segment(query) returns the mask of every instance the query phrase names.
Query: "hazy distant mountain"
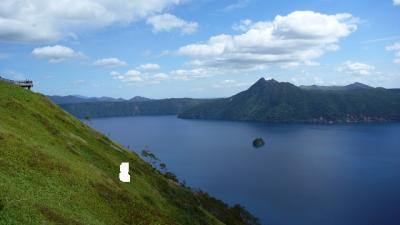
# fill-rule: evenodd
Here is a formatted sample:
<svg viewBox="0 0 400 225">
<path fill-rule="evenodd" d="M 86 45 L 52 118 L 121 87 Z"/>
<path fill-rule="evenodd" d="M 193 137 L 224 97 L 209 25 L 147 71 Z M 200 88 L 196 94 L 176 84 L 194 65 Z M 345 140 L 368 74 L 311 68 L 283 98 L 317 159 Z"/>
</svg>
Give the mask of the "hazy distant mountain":
<svg viewBox="0 0 400 225">
<path fill-rule="evenodd" d="M 378 121 L 400 121 L 400 92 L 395 89 L 373 88 L 360 83 L 356 83 L 342 87 L 301 86 L 301 88 L 286 82 L 278 82 L 274 80 L 266 80 L 262 78 L 259 80 L 247 90 L 231 97 L 212 101 L 195 106 L 178 115 L 181 118 L 196 119 L 212 119 L 269 122 L 359 122 Z"/>
<path fill-rule="evenodd" d="M 88 97 L 77 95 L 59 96 L 53 95 L 55 96 L 48 96 L 48 98 L 52 101 L 57 104 L 68 104 L 96 102 L 116 102 L 127 101 L 124 99 L 120 98 L 102 97 Z"/>
<path fill-rule="evenodd" d="M 48 96 L 48 98 L 57 104 L 74 104 L 81 103 L 102 102 L 121 102 L 125 101 L 138 102 L 142 102 L 151 100 L 153 99 L 143 97 L 141 96 L 136 96 L 128 100 L 122 98 L 102 97 L 89 97 L 78 95 L 59 96 L 53 95 L 55 96 Z"/>
<path fill-rule="evenodd" d="M 140 96 L 136 96 L 132 98 L 128 101 L 137 102 L 141 102 L 148 101 L 152 100 L 152 99 Z"/>
<path fill-rule="evenodd" d="M 59 104 L 63 109 L 79 118 L 83 118 L 88 117 L 92 118 L 105 117 L 120 117 L 144 115 L 176 115 L 198 104 L 206 102 L 211 100 L 194 99 L 186 98 L 176 98 L 156 100 L 147 100 L 139 98 L 140 101 L 127 101 L 89 102 L 79 103 Z"/>
<path fill-rule="evenodd" d="M 211 119 L 274 122 L 357 122 L 380 121 L 400 121 L 400 89 L 394 89 L 374 88 L 364 84 L 356 83 L 344 86 L 302 86 L 298 87 L 290 83 L 261 79 L 247 90 L 229 98 L 213 99 L 200 99 L 178 98 L 155 100 L 137 96 L 129 100 L 108 98 L 86 98 L 79 96 L 50 96 L 51 99 L 67 111 L 80 118 L 89 117 L 115 117 L 145 115 L 177 115 L 181 118 L 198 119 Z"/>
<path fill-rule="evenodd" d="M 343 86 L 325 86 L 313 85 L 307 86 L 303 85 L 299 86 L 301 89 L 310 90 L 322 90 L 339 91 L 348 90 L 365 89 L 369 89 L 373 88 L 373 87 L 357 82 L 354 83 L 349 85 Z"/>
</svg>

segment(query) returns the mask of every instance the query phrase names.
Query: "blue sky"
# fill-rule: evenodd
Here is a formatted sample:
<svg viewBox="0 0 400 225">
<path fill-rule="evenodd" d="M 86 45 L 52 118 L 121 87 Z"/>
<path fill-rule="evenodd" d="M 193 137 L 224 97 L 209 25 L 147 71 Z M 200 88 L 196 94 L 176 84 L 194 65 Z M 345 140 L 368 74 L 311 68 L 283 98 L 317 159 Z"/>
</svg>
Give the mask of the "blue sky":
<svg viewBox="0 0 400 225">
<path fill-rule="evenodd" d="M 384 0 L 353 1 L 335 0 L 283 0 L 279 1 L 259 0 L 152 0 L 143 1 L 113 0 L 66 0 L 60 1 L 38 0 L 4 0 L 0 6 L 0 74 L 11 79 L 33 79 L 35 84 L 35 91 L 53 95 L 66 95 L 105 96 L 129 98 L 138 95 L 155 98 L 178 97 L 216 97 L 229 96 L 245 89 L 261 77 L 272 78 L 297 84 L 343 85 L 358 81 L 374 86 L 400 87 L 400 0 Z"/>
</svg>

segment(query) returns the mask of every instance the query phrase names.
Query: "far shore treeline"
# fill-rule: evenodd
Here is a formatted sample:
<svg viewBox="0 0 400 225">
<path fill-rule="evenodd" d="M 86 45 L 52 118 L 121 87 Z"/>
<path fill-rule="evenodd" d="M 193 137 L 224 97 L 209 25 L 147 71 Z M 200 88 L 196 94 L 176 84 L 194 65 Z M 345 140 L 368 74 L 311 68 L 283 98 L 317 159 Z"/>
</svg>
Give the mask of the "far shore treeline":
<svg viewBox="0 0 400 225">
<path fill-rule="evenodd" d="M 296 86 L 290 83 L 267 80 L 261 78 L 247 90 L 228 98 L 208 99 L 176 98 L 154 100 L 140 97 L 140 101 L 132 100 L 111 99 L 70 103 L 61 97 L 56 98 L 49 96 L 65 110 L 79 118 L 122 117 L 148 115 L 176 115 L 180 118 L 189 119 L 204 119 L 223 120 L 269 122 L 333 123 L 378 122 L 400 121 L 400 89 L 374 88 L 360 83 L 356 83 L 345 86 Z"/>
</svg>

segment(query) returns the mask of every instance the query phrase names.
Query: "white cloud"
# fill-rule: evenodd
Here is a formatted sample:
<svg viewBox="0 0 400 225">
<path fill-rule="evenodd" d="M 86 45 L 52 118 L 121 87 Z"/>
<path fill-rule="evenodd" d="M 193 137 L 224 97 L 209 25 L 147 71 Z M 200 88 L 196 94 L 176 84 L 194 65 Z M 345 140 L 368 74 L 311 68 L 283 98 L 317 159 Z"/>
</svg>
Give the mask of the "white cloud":
<svg viewBox="0 0 400 225">
<path fill-rule="evenodd" d="M 235 35 L 229 35 L 223 34 L 211 37 L 209 40 L 203 43 L 197 43 L 184 46 L 178 49 L 178 54 L 192 57 L 194 64 L 200 67 L 209 67 L 231 69 L 252 69 L 263 68 L 270 64 L 276 64 L 280 65 L 290 63 L 296 63 L 299 65 L 304 65 L 323 55 L 326 51 L 335 51 L 339 48 L 338 44 L 341 39 L 348 36 L 357 29 L 357 19 L 350 14 L 344 14 L 328 15 L 310 11 L 296 11 L 286 16 L 276 16 L 273 21 L 263 21 L 252 24 L 243 34 Z"/>
<path fill-rule="evenodd" d="M 251 83 L 247 82 L 239 82 L 235 80 L 224 80 L 220 82 L 213 85 L 214 88 L 230 88 L 237 87 L 250 86 Z"/>
<path fill-rule="evenodd" d="M 95 61 L 93 64 L 95 66 L 115 67 L 120 66 L 124 66 L 128 64 L 126 62 L 121 60 L 117 58 L 103 58 L 105 59 L 100 59 Z"/>
<path fill-rule="evenodd" d="M 224 10 L 225 11 L 230 11 L 243 8 L 247 7 L 250 2 L 250 0 L 238 0 L 238 1 L 225 7 Z"/>
<path fill-rule="evenodd" d="M 221 74 L 221 71 L 219 69 L 215 68 L 195 68 L 191 69 L 180 69 L 171 71 L 170 74 L 173 78 L 173 79 L 180 80 L 188 80 L 194 78 L 203 78 L 212 76 L 216 75 Z"/>
<path fill-rule="evenodd" d="M 148 74 L 150 73 L 143 73 L 137 70 L 130 70 L 124 73 L 116 72 L 115 71 L 111 72 L 111 76 L 114 78 L 119 80 L 125 83 L 131 83 L 147 81 L 155 83 L 157 83 L 161 81 L 168 80 L 170 76 L 168 74 L 164 73 Z"/>
<path fill-rule="evenodd" d="M 392 45 L 386 47 L 386 50 L 391 51 L 400 51 L 400 42 L 396 43 Z"/>
<path fill-rule="evenodd" d="M 137 68 L 134 70 L 130 70 L 124 73 L 116 72 L 115 71 L 111 72 L 111 76 L 125 83 L 129 83 L 146 81 L 147 82 L 158 83 L 162 81 L 171 80 L 190 80 L 198 78 L 202 78 L 209 77 L 214 75 L 221 74 L 221 71 L 217 69 L 207 68 L 182 69 L 174 70 L 167 72 L 162 72 L 154 73 L 149 70 L 138 70 Z"/>
<path fill-rule="evenodd" d="M 59 45 L 55 45 L 53 46 L 49 46 L 36 48 L 32 51 L 32 55 L 38 58 L 43 58 L 48 59 L 50 63 L 56 63 L 69 59 L 81 59 L 85 57 L 84 53 L 76 52 L 72 49 L 71 48 Z"/>
<path fill-rule="evenodd" d="M 375 69 L 375 67 L 364 63 L 358 62 L 354 62 L 350 60 L 349 60 L 345 62 L 339 67 L 339 71 L 344 72 L 348 74 L 359 75 L 370 75 Z"/>
<path fill-rule="evenodd" d="M 156 32 L 166 32 L 177 29 L 181 30 L 182 34 L 192 34 L 197 31 L 198 25 L 196 22 L 192 22 L 186 21 L 175 16 L 171 14 L 166 13 L 164 14 L 163 14 L 152 16 L 147 19 L 147 23 L 152 25 L 153 27 L 153 31 Z"/>
<path fill-rule="evenodd" d="M 154 75 L 150 78 L 157 81 L 167 80 L 169 77 L 170 76 L 164 73 L 158 73 Z"/>
<path fill-rule="evenodd" d="M 306 60 L 302 62 L 291 62 L 281 63 L 280 66 L 281 68 L 286 69 L 296 69 L 298 67 L 303 65 L 304 66 L 317 66 L 321 65 L 317 62 L 308 60 Z"/>
<path fill-rule="evenodd" d="M 180 4 L 181 0 L 148 0 L 144 1 L 136 0 L 79 0 L 46 1 L 44 0 L 2 0 L 0 6 L 0 41 L 32 42 L 53 41 L 69 36 L 76 36 L 74 33 L 103 27 L 116 23 L 127 24 L 140 19 L 146 18 L 156 13 L 161 13 L 166 9 L 172 6 Z"/>
<path fill-rule="evenodd" d="M 394 51 L 395 53 L 395 57 L 394 61 L 396 64 L 400 64 L 400 42 L 399 42 L 397 43 L 396 43 L 390 46 L 387 46 L 386 49 L 388 51 Z"/>
<path fill-rule="evenodd" d="M 400 0 L 393 0 L 393 4 L 396 5 L 400 5 Z"/>
<path fill-rule="evenodd" d="M 236 31 L 240 31 L 244 32 L 250 29 L 253 24 L 253 21 L 249 19 L 244 19 L 246 20 L 241 20 L 238 24 L 234 24 L 232 27 L 232 29 Z"/>
<path fill-rule="evenodd" d="M 157 64 L 147 63 L 149 64 L 142 64 L 135 68 L 138 70 L 157 70 L 161 68 L 161 66 Z"/>
<path fill-rule="evenodd" d="M 111 71 L 111 76 L 121 81 L 130 83 L 131 82 L 139 82 L 143 81 L 143 78 L 140 76 L 142 75 L 140 71 L 134 70 L 130 70 L 125 73 L 121 73 L 113 71 L 112 73 Z"/>
</svg>

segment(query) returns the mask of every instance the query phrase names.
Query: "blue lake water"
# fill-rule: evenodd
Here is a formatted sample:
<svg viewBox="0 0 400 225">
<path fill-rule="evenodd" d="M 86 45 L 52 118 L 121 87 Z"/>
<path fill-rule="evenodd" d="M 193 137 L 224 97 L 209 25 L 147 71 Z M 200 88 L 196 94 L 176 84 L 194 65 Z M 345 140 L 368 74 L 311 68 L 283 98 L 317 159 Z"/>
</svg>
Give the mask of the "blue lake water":
<svg viewBox="0 0 400 225">
<path fill-rule="evenodd" d="M 276 225 L 400 225 L 400 124 L 312 125 L 267 124 L 219 121 L 184 120 L 171 116 L 152 117 L 110 118 L 92 120 L 89 125 L 125 146 L 129 146 L 139 152 L 147 146 L 153 152 L 182 180 L 193 187 L 199 188 L 231 204 L 240 203 L 262 220 L 263 224 Z M 262 137 L 267 141 L 264 147 L 257 149 L 252 148 L 252 141 L 257 137 Z"/>
</svg>

